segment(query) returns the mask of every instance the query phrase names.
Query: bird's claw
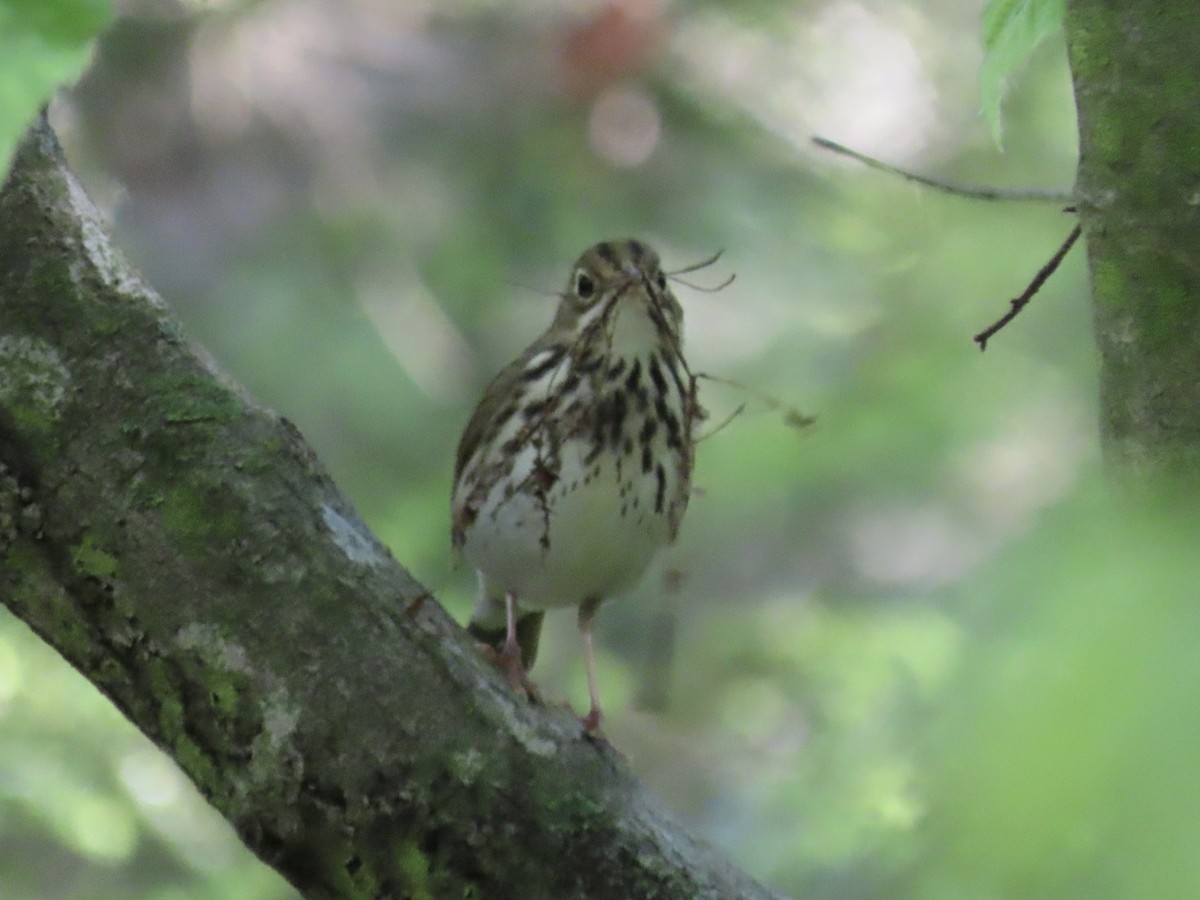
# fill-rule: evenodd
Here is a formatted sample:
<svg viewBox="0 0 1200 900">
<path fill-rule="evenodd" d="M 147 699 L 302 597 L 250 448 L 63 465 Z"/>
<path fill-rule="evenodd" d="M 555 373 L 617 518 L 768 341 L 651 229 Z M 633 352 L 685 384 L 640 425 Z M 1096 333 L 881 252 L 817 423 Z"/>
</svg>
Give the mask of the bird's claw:
<svg viewBox="0 0 1200 900">
<path fill-rule="evenodd" d="M 512 689 L 517 695 L 534 703 L 541 703 L 540 691 L 524 670 L 519 648 L 512 650 L 506 647 L 497 648 L 489 643 L 479 643 L 481 654 L 504 674 Z"/>
</svg>

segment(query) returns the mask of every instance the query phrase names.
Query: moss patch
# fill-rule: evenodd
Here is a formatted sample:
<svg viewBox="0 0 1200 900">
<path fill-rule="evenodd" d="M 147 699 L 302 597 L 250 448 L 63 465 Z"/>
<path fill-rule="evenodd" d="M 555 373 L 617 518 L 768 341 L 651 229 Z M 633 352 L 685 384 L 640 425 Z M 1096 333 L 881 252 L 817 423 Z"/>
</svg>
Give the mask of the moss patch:
<svg viewBox="0 0 1200 900">
<path fill-rule="evenodd" d="M 198 372 L 164 374 L 154 379 L 154 390 L 161 403 L 161 415 L 164 422 L 171 424 L 182 424 L 206 422 L 227 422 L 239 418 L 244 412 L 242 401 L 234 393 L 213 380 L 211 374 Z"/>
<path fill-rule="evenodd" d="M 404 896 L 411 897 L 415 900 L 432 900 L 433 896 L 429 885 L 430 865 L 428 859 L 414 841 L 405 841 L 399 848 L 397 854 L 397 871 L 404 884 Z"/>
<path fill-rule="evenodd" d="M 167 527 L 188 546 L 220 549 L 223 543 L 236 537 L 240 531 L 240 523 L 237 516 L 226 506 L 207 501 L 198 487 L 180 484 L 168 491 L 162 498 L 162 514 Z"/>
<path fill-rule="evenodd" d="M 118 560 L 100 547 L 93 536 L 88 533 L 80 543 L 73 546 L 71 552 L 76 571 L 85 576 L 101 579 L 111 579 L 118 573 Z"/>
</svg>

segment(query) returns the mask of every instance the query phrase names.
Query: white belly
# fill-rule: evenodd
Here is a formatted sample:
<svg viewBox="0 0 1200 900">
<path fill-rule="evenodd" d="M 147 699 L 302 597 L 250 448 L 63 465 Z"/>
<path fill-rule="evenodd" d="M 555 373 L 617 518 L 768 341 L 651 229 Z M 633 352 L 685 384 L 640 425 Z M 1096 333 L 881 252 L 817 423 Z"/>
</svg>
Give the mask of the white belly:
<svg viewBox="0 0 1200 900">
<path fill-rule="evenodd" d="M 562 447 L 561 464 L 554 483 L 541 492 L 517 492 L 507 496 L 495 489 L 485 498 L 462 547 L 463 554 L 482 576 L 485 597 L 514 593 L 522 607 L 533 610 L 577 605 L 589 598 L 603 599 L 630 589 L 641 576 L 657 551 L 671 539 L 670 506 L 677 496 L 679 469 L 672 459 L 645 471 L 637 446 L 628 454 L 602 453 L 586 465 L 587 442 L 568 442 Z M 536 452 L 528 447 L 518 458 L 513 472 L 518 482 L 535 470 Z"/>
</svg>

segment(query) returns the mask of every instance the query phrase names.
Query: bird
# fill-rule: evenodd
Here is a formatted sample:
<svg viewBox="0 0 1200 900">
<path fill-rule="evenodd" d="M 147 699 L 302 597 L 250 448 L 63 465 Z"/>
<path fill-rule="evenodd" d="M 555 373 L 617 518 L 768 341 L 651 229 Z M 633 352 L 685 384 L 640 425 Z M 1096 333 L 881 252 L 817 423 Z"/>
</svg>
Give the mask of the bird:
<svg viewBox="0 0 1200 900">
<path fill-rule="evenodd" d="M 491 381 L 469 419 L 457 447 L 451 502 L 451 540 L 454 551 L 476 569 L 480 589 L 467 631 L 486 647 L 519 692 L 528 687 L 526 672 L 535 662 L 544 614 L 549 609 L 575 607 L 584 652 L 590 707 L 581 724 L 587 733 L 598 732 L 603 716 L 595 668 L 592 626 L 601 603 L 634 587 L 658 551 L 675 540 L 691 494 L 696 424 L 704 415 L 683 351 L 683 311 L 670 286 L 657 252 L 642 239 L 626 238 L 598 242 L 578 256 L 549 326 Z"/>
</svg>

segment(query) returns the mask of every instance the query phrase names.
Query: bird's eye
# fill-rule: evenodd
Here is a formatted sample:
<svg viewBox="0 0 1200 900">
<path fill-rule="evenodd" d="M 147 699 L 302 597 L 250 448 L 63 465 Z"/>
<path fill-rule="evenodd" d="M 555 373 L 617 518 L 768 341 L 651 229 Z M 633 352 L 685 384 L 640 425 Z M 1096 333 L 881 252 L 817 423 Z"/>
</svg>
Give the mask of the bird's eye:
<svg viewBox="0 0 1200 900">
<path fill-rule="evenodd" d="M 582 299 L 588 299 L 594 294 L 595 286 L 594 280 L 584 272 L 581 271 L 576 274 L 575 289 L 576 294 Z"/>
<path fill-rule="evenodd" d="M 667 288 L 667 280 L 665 274 L 660 271 L 655 278 L 655 283 L 659 289 L 665 291 Z"/>
</svg>

